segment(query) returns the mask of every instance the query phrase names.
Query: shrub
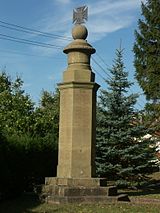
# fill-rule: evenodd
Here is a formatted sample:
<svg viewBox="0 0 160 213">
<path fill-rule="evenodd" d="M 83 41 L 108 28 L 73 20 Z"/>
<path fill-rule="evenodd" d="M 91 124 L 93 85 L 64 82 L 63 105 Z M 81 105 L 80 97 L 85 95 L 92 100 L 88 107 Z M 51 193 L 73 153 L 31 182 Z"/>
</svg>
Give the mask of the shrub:
<svg viewBox="0 0 160 213">
<path fill-rule="evenodd" d="M 0 148 L 0 166 L 1 170 L 0 181 L 0 189 L 1 197 L 5 198 L 6 197 L 14 196 L 22 192 L 27 191 L 33 191 L 35 185 L 43 184 L 46 176 L 56 176 L 57 156 L 57 147 L 53 141 L 51 135 L 46 138 L 34 138 L 27 135 L 21 136 L 14 136 L 4 139 L 1 135 Z"/>
</svg>

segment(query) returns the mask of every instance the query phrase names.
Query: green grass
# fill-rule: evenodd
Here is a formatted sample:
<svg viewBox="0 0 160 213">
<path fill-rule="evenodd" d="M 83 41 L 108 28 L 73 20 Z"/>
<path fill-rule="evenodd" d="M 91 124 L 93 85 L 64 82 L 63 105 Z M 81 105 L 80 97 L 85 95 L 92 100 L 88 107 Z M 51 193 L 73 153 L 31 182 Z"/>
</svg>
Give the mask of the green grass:
<svg viewBox="0 0 160 213">
<path fill-rule="evenodd" d="M 115 213 L 126 212 L 131 213 L 131 212 L 135 213 L 142 212 L 153 212 L 158 213 L 160 209 L 160 205 L 154 206 L 156 205 L 146 205 L 122 204 L 111 204 L 99 205 L 96 204 L 92 205 L 72 205 L 54 206 L 47 206 L 45 205 L 35 209 L 35 211 L 30 211 L 33 212 L 39 212 L 52 213 L 56 212 L 63 213 L 108 213 Z"/>
<path fill-rule="evenodd" d="M 142 190 L 124 190 L 121 192 L 127 192 L 131 200 L 139 199 L 138 200 L 138 202 L 125 202 L 102 204 L 73 204 L 57 205 L 42 203 L 38 200 L 36 196 L 30 195 L 24 195 L 18 198 L 11 200 L 5 201 L 0 203 L 0 213 L 124 213 L 122 212 L 129 213 L 160 213 L 160 185 L 159 188 L 155 185 L 154 184 L 150 185 L 150 187 L 145 188 Z M 154 177 L 154 179 L 160 182 L 160 173 L 155 173 L 153 177 Z M 159 202 L 154 202 L 154 199 L 159 199 Z M 144 201 L 145 198 L 145 203 Z"/>
<path fill-rule="evenodd" d="M 99 204 L 92 204 L 88 205 L 84 204 L 71 204 L 59 205 L 47 204 L 45 203 L 41 204 L 35 197 L 31 196 L 23 196 L 21 197 L 11 201 L 11 200 L 0 204 L 0 212 L 3 213 L 119 213 L 123 212 L 130 213 L 141 213 L 146 212 L 144 213 L 149 213 L 151 212 L 156 213 L 160 212 L 160 203 L 149 203 L 151 204 L 143 203 L 119 203 Z"/>
</svg>

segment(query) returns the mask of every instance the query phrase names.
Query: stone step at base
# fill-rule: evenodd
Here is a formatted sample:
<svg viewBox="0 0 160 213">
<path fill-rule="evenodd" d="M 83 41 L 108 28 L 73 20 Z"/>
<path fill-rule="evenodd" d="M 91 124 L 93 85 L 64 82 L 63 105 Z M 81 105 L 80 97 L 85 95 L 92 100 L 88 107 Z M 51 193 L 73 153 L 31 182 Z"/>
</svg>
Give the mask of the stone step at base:
<svg viewBox="0 0 160 213">
<path fill-rule="evenodd" d="M 45 180 L 45 185 L 57 185 L 73 187 L 78 186 L 90 187 L 107 186 L 107 179 L 105 178 L 66 178 L 50 177 L 46 177 Z"/>
<path fill-rule="evenodd" d="M 75 203 L 82 203 L 86 204 L 93 203 L 106 203 L 122 201 L 124 202 L 124 201 L 128 202 L 130 201 L 128 197 L 128 195 L 124 194 L 120 194 L 122 195 L 114 196 L 49 196 L 45 198 L 45 200 L 47 203 L 58 204 Z"/>
<path fill-rule="evenodd" d="M 74 187 L 60 186 L 50 185 L 46 185 L 43 189 L 44 194 L 58 196 L 68 196 L 72 197 L 77 196 L 116 196 L 117 194 L 117 187 L 113 186 L 107 187 Z"/>
</svg>

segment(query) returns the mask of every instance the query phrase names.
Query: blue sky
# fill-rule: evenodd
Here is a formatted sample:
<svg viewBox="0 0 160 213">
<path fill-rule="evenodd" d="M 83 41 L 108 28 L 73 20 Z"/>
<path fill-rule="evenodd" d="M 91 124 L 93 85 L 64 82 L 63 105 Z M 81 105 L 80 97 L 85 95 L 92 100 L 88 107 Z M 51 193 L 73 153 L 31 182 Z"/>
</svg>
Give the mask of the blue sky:
<svg viewBox="0 0 160 213">
<path fill-rule="evenodd" d="M 94 58 L 105 70 L 113 64 L 113 60 L 115 57 L 115 49 L 119 47 L 121 39 L 123 48 L 125 48 L 124 57 L 124 61 L 126 69 L 129 73 L 129 79 L 136 84 L 131 89 L 131 91 L 142 94 L 142 92 L 134 78 L 133 55 L 132 51 L 134 39 L 134 31 L 137 27 L 137 22 L 141 12 L 141 0 L 94 0 L 90 1 L 76 0 L 7 0 L 0 0 L 0 21 L 6 22 L 30 28 L 66 37 L 71 36 L 71 30 L 73 26 L 72 21 L 72 15 L 73 9 L 80 6 L 87 5 L 89 9 L 89 15 L 88 22 L 86 23 L 89 33 L 87 40 L 92 46 L 96 48 L 98 55 L 95 54 Z M 0 34 L 3 34 L 24 39 L 32 40 L 51 44 L 61 46 L 61 49 L 47 48 L 17 43 L 0 39 L 0 67 L 2 70 L 5 66 L 7 71 L 14 79 L 17 74 L 24 80 L 24 88 L 34 101 L 38 103 L 42 89 L 50 91 L 54 91 L 56 84 L 62 81 L 62 74 L 67 66 L 67 58 L 62 49 L 70 42 L 68 40 L 64 39 L 42 37 L 38 35 L 24 33 L 5 28 L 0 25 Z M 102 76 L 106 77 L 103 71 L 92 61 L 92 65 L 95 70 L 99 72 Z M 100 84 L 102 89 L 105 86 L 102 78 L 96 74 L 96 82 Z M 140 96 L 137 106 L 135 107 L 140 108 L 144 105 L 144 97 Z M 105 61 L 106 65 L 98 58 L 99 54 Z"/>
</svg>

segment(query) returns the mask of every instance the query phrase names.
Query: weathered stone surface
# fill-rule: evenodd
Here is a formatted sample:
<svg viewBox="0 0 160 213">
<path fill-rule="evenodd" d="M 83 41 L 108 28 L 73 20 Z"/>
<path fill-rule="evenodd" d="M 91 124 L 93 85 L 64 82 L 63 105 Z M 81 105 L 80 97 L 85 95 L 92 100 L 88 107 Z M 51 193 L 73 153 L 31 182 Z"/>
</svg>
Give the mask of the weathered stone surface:
<svg viewBox="0 0 160 213">
<path fill-rule="evenodd" d="M 69 44 L 65 49 L 64 47 L 64 51 L 68 56 L 68 66 L 63 75 L 63 83 L 58 84 L 60 92 L 60 112 L 59 135 L 59 149 L 58 158 L 57 177 L 62 178 L 92 178 L 95 174 L 95 161 L 94 157 L 95 149 L 95 140 L 96 98 L 96 93 L 99 85 L 94 82 L 95 78 L 95 75 L 92 71 L 90 65 L 90 60 L 91 54 L 95 53 L 95 49 L 80 35 L 85 33 L 80 31 L 88 30 L 83 26 L 76 26 L 73 31 L 74 37 L 73 35 L 74 41 Z"/>
<path fill-rule="evenodd" d="M 53 203 L 87 203 L 102 202 L 100 203 L 107 202 L 127 201 L 130 201 L 128 197 L 128 195 L 124 194 L 118 195 L 117 193 L 117 189 L 115 186 L 103 187 L 99 186 L 93 187 L 76 186 L 58 185 L 54 185 L 51 181 L 50 184 L 44 186 L 41 194 L 43 198 L 46 202 Z"/>
<path fill-rule="evenodd" d="M 59 149 L 59 153 L 58 170 L 57 177 L 78 178 L 92 178 L 94 171 L 94 162 L 92 154 L 94 150 L 95 137 L 93 137 L 95 130 L 94 124 L 95 120 L 95 102 L 96 90 L 97 84 L 93 83 L 70 82 L 59 85 L 61 97 L 60 98 L 60 102 L 61 106 L 60 111 L 60 120 Z"/>
<path fill-rule="evenodd" d="M 49 196 L 51 197 L 47 197 L 46 200 L 47 203 L 59 204 L 72 203 L 87 203 L 87 204 L 91 203 L 95 204 L 93 203 L 105 203 L 116 202 L 120 201 L 118 199 L 119 196 L 74 196 L 76 197 L 72 196 L 71 197 L 69 196 L 64 197 L 56 196 Z M 123 195 L 122 197 L 121 195 L 121 201 L 122 201 L 126 201 L 125 199 L 126 197 L 126 195 Z M 124 200 L 122 198 L 124 196 Z M 127 202 L 128 201 L 129 201 L 128 199 Z"/>
<path fill-rule="evenodd" d="M 69 196 L 88 196 L 116 196 L 117 194 L 117 188 L 113 186 L 107 187 L 74 187 L 60 186 L 48 185 L 50 186 L 46 186 L 46 189 L 45 187 L 44 192 L 47 192 L 48 196 L 53 196 L 51 195 L 58 196 L 64 196 L 62 197 Z"/>
<path fill-rule="evenodd" d="M 79 186 L 88 187 L 96 187 L 100 186 L 101 182 L 101 179 L 97 178 L 65 178 L 51 177 L 47 177 L 49 178 L 45 178 L 45 185 L 56 185 L 60 186 L 77 187 L 81 187 Z M 106 178 L 102 180 L 106 183 L 105 186 L 107 186 Z"/>
<path fill-rule="evenodd" d="M 113 186 L 100 186 L 101 181 L 100 180 L 102 179 L 94 178 L 86 178 L 82 179 L 70 178 L 46 178 L 46 180 L 45 184 L 42 189 L 41 197 L 47 202 L 52 203 L 87 203 L 102 202 L 100 203 L 107 202 L 128 201 L 130 201 L 127 195 L 125 194 L 118 195 L 117 192 L 117 187 Z"/>
</svg>

